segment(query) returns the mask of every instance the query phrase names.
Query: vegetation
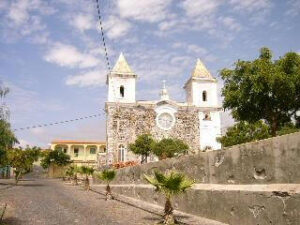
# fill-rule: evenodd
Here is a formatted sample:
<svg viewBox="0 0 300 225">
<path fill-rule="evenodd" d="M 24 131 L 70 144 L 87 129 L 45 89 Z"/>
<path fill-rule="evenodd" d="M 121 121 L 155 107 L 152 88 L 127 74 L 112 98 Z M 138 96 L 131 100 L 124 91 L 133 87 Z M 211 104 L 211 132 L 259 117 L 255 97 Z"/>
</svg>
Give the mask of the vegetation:
<svg viewBox="0 0 300 225">
<path fill-rule="evenodd" d="M 97 174 L 97 179 L 98 177 L 101 181 L 102 180 L 107 183 L 106 190 L 106 200 L 111 199 L 113 198 L 110 186 L 110 182 L 114 180 L 116 176 L 116 174 L 115 170 L 106 170 L 108 169 L 104 170 L 100 173 Z"/>
<path fill-rule="evenodd" d="M 31 171 L 34 161 L 37 161 L 40 153 L 40 149 L 35 147 L 31 149 L 29 148 L 24 149 L 18 148 L 17 148 L 9 150 L 7 154 L 7 158 L 9 165 L 13 167 L 14 168 L 15 180 L 16 185 L 17 185 L 21 176 Z"/>
<path fill-rule="evenodd" d="M 78 169 L 77 165 L 73 164 L 75 165 L 70 165 L 67 169 L 65 173 L 66 173 L 66 176 L 70 178 L 72 181 L 73 179 L 74 185 L 78 185 L 78 176 L 77 176 L 79 171 L 79 167 Z"/>
<path fill-rule="evenodd" d="M 254 123 L 249 123 L 244 121 L 240 121 L 242 122 L 237 123 L 233 126 L 229 128 L 224 136 L 217 139 L 222 145 L 222 146 L 226 147 L 234 145 L 252 141 L 259 140 L 267 138 L 271 136 L 269 132 L 269 126 L 262 121 L 258 121 Z"/>
<path fill-rule="evenodd" d="M 89 191 L 90 189 L 90 187 L 89 176 L 93 175 L 94 171 L 94 168 L 86 166 L 81 166 L 79 169 L 79 173 L 85 175 L 84 184 L 85 190 Z"/>
<path fill-rule="evenodd" d="M 176 195 L 180 194 L 184 192 L 194 184 L 194 181 L 188 178 L 183 174 L 176 172 L 173 171 L 167 174 L 164 174 L 160 172 L 156 171 L 155 170 L 153 178 L 149 176 L 145 175 L 144 175 L 147 182 L 156 187 L 156 191 L 161 192 L 163 193 L 166 199 L 164 210 L 164 224 L 174 224 L 175 222 L 171 200 L 172 197 Z"/>
<path fill-rule="evenodd" d="M 246 121 L 249 123 L 254 123 L 260 120 L 264 120 L 270 127 L 270 132 L 273 137 L 283 127 L 294 119 L 299 122 L 300 117 L 295 114 L 300 108 L 300 55 L 294 52 L 288 52 L 278 60 L 272 60 L 272 52 L 267 48 L 260 49 L 260 56 L 256 59 L 252 61 L 248 61 L 238 60 L 235 64 L 235 69 L 222 69 L 221 74 L 224 81 L 224 87 L 222 90 L 222 96 L 224 97 L 223 108 L 232 110 L 233 117 L 238 121 Z"/>
<path fill-rule="evenodd" d="M 7 156 L 8 151 L 13 148 L 14 145 L 18 143 L 18 141 L 16 137 L 11 129 L 10 124 L 4 120 L 0 120 L 0 167 L 2 167 L 8 165 Z"/>
<path fill-rule="evenodd" d="M 129 144 L 129 150 L 133 152 L 134 154 L 141 155 L 141 164 L 146 163 L 147 163 L 147 159 L 150 154 L 152 150 L 151 146 L 153 145 L 154 141 L 151 135 L 149 134 L 145 134 L 138 136 L 137 139 L 136 138 L 135 143 Z"/>
<path fill-rule="evenodd" d="M 167 138 L 166 139 L 162 139 L 161 141 L 153 143 L 152 146 L 152 152 L 160 159 L 164 159 L 169 158 L 183 154 L 187 153 L 189 146 L 182 141 L 183 140 Z"/>
<path fill-rule="evenodd" d="M 237 123 L 233 126 L 229 128 L 228 129 L 225 135 L 217 139 L 222 145 L 222 146 L 227 147 L 248 142 L 260 140 L 272 137 L 270 128 L 267 124 L 260 120 L 254 123 L 250 123 L 243 121 L 241 121 Z M 282 135 L 299 131 L 299 127 L 298 129 L 294 124 L 290 123 L 289 123 L 284 126 L 278 131 L 277 130 L 276 135 Z"/>
<path fill-rule="evenodd" d="M 51 164 L 54 164 L 61 167 L 69 164 L 73 161 L 70 160 L 70 156 L 66 154 L 60 149 L 55 149 L 57 150 L 50 150 L 46 151 L 43 153 L 43 157 L 41 161 L 41 165 L 44 169 L 49 168 Z"/>
</svg>

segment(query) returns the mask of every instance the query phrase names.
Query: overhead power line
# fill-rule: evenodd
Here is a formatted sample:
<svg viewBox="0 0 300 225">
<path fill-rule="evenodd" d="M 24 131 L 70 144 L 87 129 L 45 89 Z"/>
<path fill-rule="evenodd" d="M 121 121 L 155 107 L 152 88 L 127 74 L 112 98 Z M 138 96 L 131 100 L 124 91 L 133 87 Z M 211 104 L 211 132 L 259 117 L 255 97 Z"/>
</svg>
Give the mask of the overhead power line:
<svg viewBox="0 0 300 225">
<path fill-rule="evenodd" d="M 104 111 L 103 113 L 95 114 L 87 116 L 77 118 L 73 119 L 72 119 L 61 121 L 49 123 L 34 125 L 13 129 L 13 131 L 19 131 L 32 129 L 37 128 L 46 127 L 62 124 L 73 122 L 80 121 L 78 120 L 83 120 L 92 118 L 99 117 L 102 115 L 104 115 Z"/>
<path fill-rule="evenodd" d="M 98 16 L 99 23 L 101 32 L 101 36 L 104 50 L 105 54 L 106 63 L 108 71 L 109 72 L 111 71 L 110 62 L 108 57 L 108 53 L 105 40 L 104 31 L 102 23 L 102 18 L 100 9 L 100 5 L 99 1 L 101 0 L 96 0 Z"/>
</svg>

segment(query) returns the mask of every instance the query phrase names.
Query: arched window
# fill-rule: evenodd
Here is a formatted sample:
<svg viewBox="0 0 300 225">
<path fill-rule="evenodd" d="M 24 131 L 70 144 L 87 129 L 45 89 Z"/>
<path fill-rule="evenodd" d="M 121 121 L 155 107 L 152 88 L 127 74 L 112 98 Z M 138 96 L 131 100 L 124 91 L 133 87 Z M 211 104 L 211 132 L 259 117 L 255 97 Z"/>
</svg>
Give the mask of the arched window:
<svg viewBox="0 0 300 225">
<path fill-rule="evenodd" d="M 118 161 L 125 161 L 126 148 L 122 145 L 119 146 L 118 155 Z"/>
<path fill-rule="evenodd" d="M 208 92 L 204 91 L 202 93 L 202 101 L 207 101 L 207 93 Z"/>
<path fill-rule="evenodd" d="M 123 84 L 121 87 L 120 85 L 120 96 L 123 97 L 124 97 L 125 91 Z"/>
</svg>

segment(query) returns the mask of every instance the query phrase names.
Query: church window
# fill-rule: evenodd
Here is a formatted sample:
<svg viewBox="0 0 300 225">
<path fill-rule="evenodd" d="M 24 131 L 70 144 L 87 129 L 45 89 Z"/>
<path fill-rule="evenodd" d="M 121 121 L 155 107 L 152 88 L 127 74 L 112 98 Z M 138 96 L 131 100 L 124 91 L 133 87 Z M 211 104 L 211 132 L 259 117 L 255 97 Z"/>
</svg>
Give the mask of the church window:
<svg viewBox="0 0 300 225">
<path fill-rule="evenodd" d="M 118 161 L 125 161 L 125 155 L 126 147 L 125 149 L 124 145 L 120 145 L 119 147 L 118 156 Z"/>
<path fill-rule="evenodd" d="M 124 97 L 125 91 L 123 84 L 121 87 L 120 85 L 120 96 L 123 97 Z"/>
<path fill-rule="evenodd" d="M 205 113 L 203 121 L 204 120 L 211 120 L 211 116 L 210 113 Z"/>
<path fill-rule="evenodd" d="M 208 92 L 204 91 L 202 93 L 202 99 L 203 101 L 207 101 L 207 93 Z"/>
</svg>

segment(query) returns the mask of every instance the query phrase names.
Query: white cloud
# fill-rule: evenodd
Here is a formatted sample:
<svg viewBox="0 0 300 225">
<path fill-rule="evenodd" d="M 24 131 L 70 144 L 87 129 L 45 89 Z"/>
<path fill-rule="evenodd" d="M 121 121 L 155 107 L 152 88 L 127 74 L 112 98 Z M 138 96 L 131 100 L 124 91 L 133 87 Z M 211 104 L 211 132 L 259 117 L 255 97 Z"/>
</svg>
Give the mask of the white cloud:
<svg viewBox="0 0 300 225">
<path fill-rule="evenodd" d="M 222 1 L 216 0 L 186 0 L 182 2 L 182 6 L 186 13 L 188 17 L 194 17 L 206 15 L 209 15 L 215 12 L 219 6 L 221 2 Z"/>
<path fill-rule="evenodd" d="M 286 12 L 286 15 L 289 15 L 296 16 L 300 14 L 300 0 L 289 0 L 288 3 L 290 7 L 289 8 Z"/>
<path fill-rule="evenodd" d="M 232 17 L 221 17 L 220 16 L 219 21 L 229 29 L 234 31 L 238 31 L 242 29 L 242 26 Z"/>
<path fill-rule="evenodd" d="M 92 15 L 86 14 L 81 14 L 83 13 L 79 14 L 78 14 L 72 17 L 71 16 L 70 23 L 71 25 L 76 28 L 82 32 L 86 30 L 88 30 L 96 27 L 96 24 L 94 20 Z"/>
<path fill-rule="evenodd" d="M 80 75 L 69 76 L 66 81 L 66 85 L 72 86 L 87 87 L 99 86 L 103 86 L 105 85 L 106 77 L 105 78 L 106 73 L 102 70 L 93 70 L 84 73 L 78 74 Z"/>
<path fill-rule="evenodd" d="M 271 3 L 270 0 L 230 0 L 230 4 L 234 6 L 232 7 L 236 10 L 245 10 L 251 12 L 258 10 L 262 10 L 270 7 Z"/>
<path fill-rule="evenodd" d="M 172 0 L 122 0 L 118 0 L 117 3 L 117 8 L 118 6 L 120 16 L 124 18 L 129 18 L 142 21 L 151 22 L 156 22 L 161 20 L 165 18 L 168 12 L 167 13 L 167 8 L 169 4 L 170 4 Z"/>
<path fill-rule="evenodd" d="M 122 37 L 124 37 L 129 31 L 131 27 L 131 24 L 127 21 L 125 19 L 121 19 L 115 16 L 110 16 L 106 22 L 105 20 L 104 27 L 105 31 L 106 29 L 107 35 L 110 39 L 116 39 Z"/>
<path fill-rule="evenodd" d="M 44 57 L 46 61 L 57 64 L 61 66 L 73 68 L 76 67 L 83 68 L 87 68 L 97 66 L 100 62 L 100 60 L 92 55 L 87 53 L 82 53 L 75 47 L 74 46 L 60 43 L 57 43 L 52 46 L 51 47 Z"/>
</svg>

